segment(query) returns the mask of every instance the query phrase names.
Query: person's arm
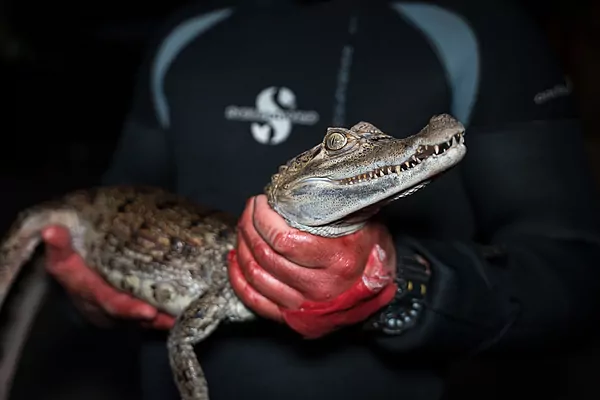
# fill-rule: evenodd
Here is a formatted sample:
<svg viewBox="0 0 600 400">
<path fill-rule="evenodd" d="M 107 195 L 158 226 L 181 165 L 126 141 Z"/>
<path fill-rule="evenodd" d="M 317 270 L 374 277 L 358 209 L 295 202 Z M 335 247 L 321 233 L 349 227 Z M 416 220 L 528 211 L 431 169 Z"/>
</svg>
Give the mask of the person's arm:
<svg viewBox="0 0 600 400">
<path fill-rule="evenodd" d="M 543 346 L 567 335 L 585 334 L 596 322 L 600 300 L 600 233 L 594 184 L 587 165 L 582 136 L 578 122 L 574 119 L 565 83 L 544 43 L 530 26 L 523 27 L 500 18 L 491 18 L 474 25 L 485 23 L 488 30 L 496 32 L 494 37 L 484 35 L 480 38 L 482 79 L 479 96 L 466 137 L 468 153 L 460 168 L 478 229 L 473 241 L 439 241 L 395 236 L 399 254 L 420 254 L 429 262 L 431 274 L 428 283 L 425 275 L 414 274 L 416 281 L 426 283 L 425 295 L 398 295 L 400 305 L 393 303 L 377 315 L 379 331 L 387 324 L 398 329 L 377 336 L 376 342 L 388 350 L 438 349 L 474 352 L 486 349 L 531 348 Z M 410 311 L 410 297 L 422 298 L 425 306 L 416 310 L 417 318 L 404 330 L 398 317 L 403 309 Z"/>
</svg>

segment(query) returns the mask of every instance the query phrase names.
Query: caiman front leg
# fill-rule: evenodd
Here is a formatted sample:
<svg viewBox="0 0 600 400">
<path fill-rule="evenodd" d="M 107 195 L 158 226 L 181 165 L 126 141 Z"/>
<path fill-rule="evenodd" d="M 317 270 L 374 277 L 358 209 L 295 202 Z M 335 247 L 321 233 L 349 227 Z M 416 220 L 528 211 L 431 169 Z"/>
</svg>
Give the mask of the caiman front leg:
<svg viewBox="0 0 600 400">
<path fill-rule="evenodd" d="M 202 296 L 192 302 L 178 318 L 175 325 L 170 332 L 167 344 L 172 372 L 182 400 L 209 400 L 209 392 L 207 382 L 204 373 L 194 350 L 194 345 L 204 340 L 216 329 L 221 322 L 226 321 L 239 322 L 254 319 L 253 315 L 234 294 L 230 286 L 226 285 L 225 287 L 208 291 Z"/>
</svg>

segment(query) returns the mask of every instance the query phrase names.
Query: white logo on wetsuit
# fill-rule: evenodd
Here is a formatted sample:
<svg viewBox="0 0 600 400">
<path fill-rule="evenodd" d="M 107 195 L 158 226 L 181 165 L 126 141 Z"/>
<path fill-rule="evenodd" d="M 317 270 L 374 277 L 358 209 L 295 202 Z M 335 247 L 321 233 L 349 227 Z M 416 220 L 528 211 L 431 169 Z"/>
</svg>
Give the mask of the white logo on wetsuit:
<svg viewBox="0 0 600 400">
<path fill-rule="evenodd" d="M 534 97 L 534 102 L 539 105 L 555 99 L 559 97 L 567 96 L 572 93 L 572 86 L 571 81 L 567 78 L 565 84 L 557 84 L 551 88 L 548 89 L 536 94 Z"/>
<path fill-rule="evenodd" d="M 296 96 L 288 87 L 277 87 L 271 86 L 261 91 L 256 98 L 256 108 L 231 105 L 225 109 L 225 118 L 229 120 L 244 121 L 248 121 L 252 122 L 250 128 L 253 136 L 259 143 L 275 145 L 283 142 L 290 136 L 293 124 L 306 125 L 313 125 L 319 121 L 319 114 L 313 110 L 308 111 L 296 109 Z"/>
</svg>

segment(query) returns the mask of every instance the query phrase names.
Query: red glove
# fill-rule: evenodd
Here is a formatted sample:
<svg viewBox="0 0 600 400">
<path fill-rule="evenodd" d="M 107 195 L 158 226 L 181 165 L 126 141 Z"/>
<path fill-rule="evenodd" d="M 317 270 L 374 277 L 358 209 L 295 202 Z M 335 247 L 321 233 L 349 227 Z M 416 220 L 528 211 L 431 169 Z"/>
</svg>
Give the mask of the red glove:
<svg viewBox="0 0 600 400">
<path fill-rule="evenodd" d="M 247 306 L 261 316 L 286 323 L 306 338 L 316 338 L 327 334 L 341 327 L 358 323 L 366 319 L 393 299 L 397 288 L 393 280 L 395 276 L 396 256 L 392 240 L 386 228 L 378 224 L 369 224 L 359 231 L 339 238 L 323 238 L 290 227 L 268 204 L 265 195 L 249 199 L 239 222 L 237 251 L 231 251 L 229 258 L 229 275 L 234 291 Z"/>
<path fill-rule="evenodd" d="M 110 322 L 111 318 L 132 319 L 141 321 L 143 325 L 157 329 L 169 329 L 174 323 L 174 318 L 166 314 L 161 313 L 152 306 L 127 294 L 118 291 L 105 282 L 96 272 L 86 266 L 84 260 L 74 252 L 71 246 L 71 239 L 68 230 L 61 226 L 53 226 L 45 229 L 42 233 L 42 237 L 46 245 L 46 269 L 66 290 L 72 297 L 76 306 L 93 322 L 101 326 L 107 326 Z"/>
</svg>

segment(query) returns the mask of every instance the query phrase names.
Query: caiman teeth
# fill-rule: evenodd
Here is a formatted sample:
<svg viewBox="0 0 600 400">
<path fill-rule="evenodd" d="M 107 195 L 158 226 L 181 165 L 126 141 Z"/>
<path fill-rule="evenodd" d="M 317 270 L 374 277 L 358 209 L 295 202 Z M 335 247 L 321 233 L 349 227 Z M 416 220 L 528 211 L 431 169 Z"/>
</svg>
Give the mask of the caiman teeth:
<svg viewBox="0 0 600 400">
<path fill-rule="evenodd" d="M 463 133 L 455 134 L 449 141 L 435 145 L 427 145 L 419 146 L 415 154 L 411 156 L 409 160 L 400 165 L 388 166 L 384 167 L 362 174 L 349 178 L 343 179 L 337 182 L 343 184 L 350 185 L 377 179 L 392 174 L 399 174 L 412 168 L 421 163 L 426 159 L 432 157 L 437 157 L 443 154 L 449 149 L 459 144 L 463 144 L 464 140 Z"/>
</svg>

